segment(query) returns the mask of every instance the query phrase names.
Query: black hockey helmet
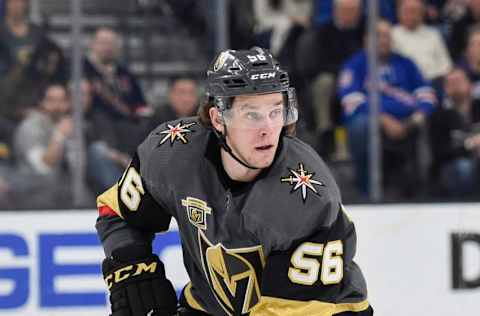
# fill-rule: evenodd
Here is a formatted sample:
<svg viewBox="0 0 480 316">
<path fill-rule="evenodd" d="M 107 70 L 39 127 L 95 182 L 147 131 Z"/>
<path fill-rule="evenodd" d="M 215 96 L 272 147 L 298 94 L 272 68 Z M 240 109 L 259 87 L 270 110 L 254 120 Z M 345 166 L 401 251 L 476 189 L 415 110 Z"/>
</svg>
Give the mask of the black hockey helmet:
<svg viewBox="0 0 480 316">
<path fill-rule="evenodd" d="M 290 86 L 289 77 L 287 72 L 281 68 L 278 62 L 269 51 L 258 47 L 255 47 L 249 50 L 226 50 L 219 53 L 210 66 L 207 72 L 207 82 L 206 93 L 209 98 L 212 98 L 215 105 L 225 117 L 232 104 L 233 97 L 243 95 L 262 94 L 280 92 L 284 94 L 286 102 L 285 102 L 284 125 L 292 124 L 297 121 L 298 117 L 297 103 L 294 88 Z"/>
</svg>

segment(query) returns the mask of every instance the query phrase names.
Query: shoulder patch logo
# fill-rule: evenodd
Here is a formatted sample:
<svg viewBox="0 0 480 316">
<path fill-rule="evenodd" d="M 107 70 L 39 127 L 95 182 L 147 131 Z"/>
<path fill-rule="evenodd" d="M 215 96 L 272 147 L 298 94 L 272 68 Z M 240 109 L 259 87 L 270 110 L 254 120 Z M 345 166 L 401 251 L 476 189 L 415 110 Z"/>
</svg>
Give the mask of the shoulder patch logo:
<svg viewBox="0 0 480 316">
<path fill-rule="evenodd" d="M 195 132 L 189 128 L 196 124 L 198 123 L 194 122 L 186 123 L 184 124 L 181 120 L 177 125 L 173 126 L 174 125 L 167 124 L 167 129 L 163 131 L 155 133 L 158 135 L 165 134 L 165 135 L 160 141 L 158 145 L 162 145 L 163 144 L 168 140 L 170 140 L 170 146 L 171 144 L 172 146 L 175 141 L 180 141 L 184 144 L 188 143 L 188 139 L 187 139 L 185 134 Z"/>
<path fill-rule="evenodd" d="M 288 168 L 291 174 L 289 176 L 281 177 L 281 183 L 287 183 L 293 185 L 292 192 L 296 191 L 301 188 L 301 194 L 303 202 L 305 202 L 307 198 L 307 189 L 312 191 L 317 194 L 318 194 L 317 190 L 314 185 L 325 186 L 324 183 L 317 180 L 311 179 L 316 173 L 309 173 L 304 167 L 303 163 L 299 163 L 298 169 L 294 169 Z"/>
<path fill-rule="evenodd" d="M 207 214 L 211 214 L 212 208 L 208 207 L 206 202 L 202 200 L 196 198 L 190 197 L 185 198 L 187 199 L 182 199 L 181 203 L 186 209 L 188 218 L 191 223 L 198 228 L 204 230 L 207 228 L 206 217 Z"/>
</svg>

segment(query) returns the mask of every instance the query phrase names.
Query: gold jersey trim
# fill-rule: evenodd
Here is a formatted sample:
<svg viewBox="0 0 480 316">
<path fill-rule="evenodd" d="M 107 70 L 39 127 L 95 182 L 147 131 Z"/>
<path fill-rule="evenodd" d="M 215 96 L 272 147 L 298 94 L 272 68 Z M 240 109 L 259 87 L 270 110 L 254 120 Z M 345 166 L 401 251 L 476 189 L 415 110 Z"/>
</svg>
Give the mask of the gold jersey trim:
<svg viewBox="0 0 480 316">
<path fill-rule="evenodd" d="M 189 306 L 194 309 L 197 310 L 204 312 L 206 312 L 194 297 L 192 293 L 191 292 L 192 284 L 190 281 L 185 288 L 184 292 L 186 300 Z"/>
<path fill-rule="evenodd" d="M 354 303 L 341 303 L 337 304 L 318 301 L 313 300 L 309 301 L 300 301 L 278 298 L 262 296 L 259 304 L 254 307 L 249 316 L 277 316 L 281 315 L 298 316 L 303 316 L 307 315 L 312 316 L 330 316 L 345 312 L 360 312 L 365 310 L 370 306 L 367 300 Z"/>
<path fill-rule="evenodd" d="M 107 207 L 109 208 L 122 218 L 124 217 L 121 214 L 119 205 L 118 200 L 118 184 L 115 184 L 106 191 L 97 197 L 97 208 L 99 209 L 103 207 Z"/>
</svg>

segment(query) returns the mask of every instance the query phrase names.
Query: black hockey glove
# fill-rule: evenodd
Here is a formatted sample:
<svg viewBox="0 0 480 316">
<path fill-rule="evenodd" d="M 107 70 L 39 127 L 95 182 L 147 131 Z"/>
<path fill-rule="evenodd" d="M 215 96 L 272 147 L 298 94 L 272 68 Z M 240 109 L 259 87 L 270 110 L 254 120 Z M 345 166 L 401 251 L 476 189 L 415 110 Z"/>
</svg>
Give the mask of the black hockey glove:
<svg viewBox="0 0 480 316">
<path fill-rule="evenodd" d="M 118 249 L 113 252 L 112 257 L 104 259 L 102 266 L 102 270 L 105 281 L 110 292 L 110 300 L 112 313 L 111 316 L 171 316 L 176 314 L 177 299 L 175 291 L 170 281 L 166 278 L 163 264 L 159 259 L 157 255 L 152 254 L 148 247 L 135 245 Z"/>
</svg>

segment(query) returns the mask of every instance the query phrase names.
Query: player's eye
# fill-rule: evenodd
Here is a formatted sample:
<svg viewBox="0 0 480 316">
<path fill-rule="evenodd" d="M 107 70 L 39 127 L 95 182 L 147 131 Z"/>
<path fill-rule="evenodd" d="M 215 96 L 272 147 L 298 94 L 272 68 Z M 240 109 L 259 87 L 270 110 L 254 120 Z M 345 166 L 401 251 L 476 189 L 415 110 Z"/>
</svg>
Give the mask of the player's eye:
<svg viewBox="0 0 480 316">
<path fill-rule="evenodd" d="M 270 113 L 269 117 L 271 118 L 269 119 L 276 119 L 280 117 L 282 113 L 282 109 L 278 108 L 280 109 L 276 109 L 271 112 Z"/>
<path fill-rule="evenodd" d="M 245 115 L 245 116 L 248 120 L 257 121 L 261 119 L 261 115 L 257 112 L 247 112 Z"/>
</svg>

